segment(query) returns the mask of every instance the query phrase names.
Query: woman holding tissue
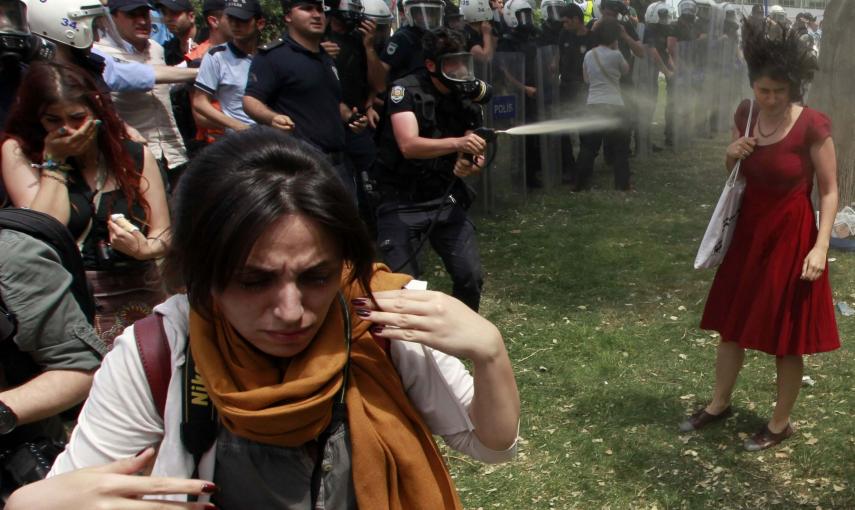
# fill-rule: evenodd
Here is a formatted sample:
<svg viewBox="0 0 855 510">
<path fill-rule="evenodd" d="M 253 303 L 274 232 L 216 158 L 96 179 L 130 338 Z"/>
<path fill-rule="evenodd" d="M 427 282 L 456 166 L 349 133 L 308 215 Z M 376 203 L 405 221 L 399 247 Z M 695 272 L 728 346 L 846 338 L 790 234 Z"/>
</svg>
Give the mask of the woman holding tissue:
<svg viewBox="0 0 855 510">
<path fill-rule="evenodd" d="M 164 186 L 156 161 L 144 145 L 131 141 L 109 98 L 99 93 L 94 82 L 79 68 L 52 63 L 36 63 L 31 66 L 23 79 L 5 128 L 0 170 L 12 204 L 48 213 L 66 225 L 78 242 L 96 300 L 96 331 L 109 344 L 128 325 L 148 314 L 153 306 L 165 298 L 154 260 L 164 254 L 168 245 L 170 220 Z"/>
<path fill-rule="evenodd" d="M 715 368 L 715 386 L 711 402 L 684 421 L 679 428 L 688 433 L 731 415 L 731 394 L 748 348 L 775 355 L 777 374 L 777 398 L 773 414 L 760 430 L 746 440 L 743 448 L 753 452 L 777 445 L 794 433 L 790 419 L 802 382 L 803 356 L 840 348 L 826 261 L 832 227 L 837 210 L 836 158 L 829 119 L 824 114 L 801 104 L 804 91 L 816 68 L 815 57 L 795 36 L 775 25 L 757 25 L 743 22 L 743 52 L 755 98 L 754 108 L 745 100 L 736 111 L 733 141 L 726 151 L 726 168 L 729 173 L 737 160 L 742 160 L 740 171 L 747 184 L 731 243 L 712 284 L 700 327 L 721 333 Z M 819 227 L 816 222 L 811 199 L 815 179 L 818 187 Z"/>
<path fill-rule="evenodd" d="M 439 292 L 412 289 L 411 277 L 374 264 L 373 241 L 338 176 L 321 153 L 274 128 L 261 127 L 230 135 L 200 153 L 184 174 L 176 195 L 174 237 L 163 268 L 169 285 L 188 293 L 175 295 L 156 308 L 171 355 L 171 373 L 161 415 L 146 380 L 147 369 L 138 347 L 153 340 L 140 323 L 124 332 L 102 364 L 68 446 L 53 465 L 52 476 L 129 457 L 152 445 L 159 445 L 151 476 L 208 479 L 212 503 L 222 510 L 265 509 L 460 509 L 462 504 L 432 435 L 440 435 L 449 447 L 485 462 L 502 462 L 514 457 L 521 406 L 511 365 L 499 329 L 458 300 Z M 213 437 L 193 456 L 188 445 L 200 439 L 197 428 L 183 426 L 188 370 L 195 390 L 201 379 L 217 416 Z M 209 168 L 218 168 L 218 179 L 210 179 Z M 458 357 L 471 361 L 471 375 Z M 184 494 L 165 498 L 186 502 Z"/>
</svg>

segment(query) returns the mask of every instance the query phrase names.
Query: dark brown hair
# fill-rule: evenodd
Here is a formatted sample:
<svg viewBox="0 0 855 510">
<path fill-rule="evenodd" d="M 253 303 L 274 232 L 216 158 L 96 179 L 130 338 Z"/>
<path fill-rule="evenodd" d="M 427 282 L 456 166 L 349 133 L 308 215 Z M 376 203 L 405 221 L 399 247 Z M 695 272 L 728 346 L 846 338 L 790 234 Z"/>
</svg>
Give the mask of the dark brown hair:
<svg viewBox="0 0 855 510">
<path fill-rule="evenodd" d="M 750 83 L 753 85 L 756 80 L 764 77 L 789 84 L 791 101 L 798 102 L 802 100 L 807 86 L 818 68 L 816 58 L 812 51 L 801 41 L 796 33 L 777 23 L 770 20 L 760 23 L 744 19 L 742 25 L 742 49 L 748 69 Z"/>
<path fill-rule="evenodd" d="M 254 244 L 267 229 L 288 214 L 302 215 L 320 224 L 339 245 L 343 259 L 351 265 L 349 278 L 369 290 L 374 258 L 372 241 L 353 201 L 325 156 L 308 145 L 278 130 L 267 127 L 255 127 L 246 131 L 232 134 L 206 148 L 196 156 L 181 179 L 174 196 L 172 239 L 163 268 L 167 283 L 174 290 L 186 290 L 191 306 L 201 314 L 209 316 L 212 308 L 212 293 L 222 291 L 243 266 Z"/>
</svg>

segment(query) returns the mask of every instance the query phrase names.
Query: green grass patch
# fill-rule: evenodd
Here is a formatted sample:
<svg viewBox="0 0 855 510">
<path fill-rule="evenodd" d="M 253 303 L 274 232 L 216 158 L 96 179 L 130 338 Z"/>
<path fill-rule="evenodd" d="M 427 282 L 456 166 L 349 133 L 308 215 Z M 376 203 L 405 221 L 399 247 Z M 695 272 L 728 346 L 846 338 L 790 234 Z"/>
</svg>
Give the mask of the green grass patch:
<svg viewBox="0 0 855 510">
<path fill-rule="evenodd" d="M 778 448 L 757 454 L 742 452 L 742 439 L 767 421 L 775 399 L 774 358 L 758 352 L 748 355 L 734 398 L 736 417 L 700 433 L 681 435 L 676 428 L 687 412 L 706 402 L 712 391 L 716 337 L 697 328 L 714 271 L 692 269 L 695 252 L 725 179 L 722 161 L 726 139 L 698 141 L 690 151 L 657 153 L 647 160 L 630 160 L 637 193 L 611 192 L 612 174 L 606 167 L 597 168 L 595 191 L 572 195 L 566 187 L 534 195 L 525 204 L 496 216 L 477 218 L 486 285 L 481 311 L 501 328 L 515 368 L 523 405 L 519 457 L 506 465 L 485 466 L 448 451 L 451 469 L 467 509 L 594 508 L 855 508 L 855 437 L 853 433 L 853 351 L 848 342 L 855 318 L 837 316 L 844 346 L 840 351 L 806 358 L 806 371 L 817 383 L 803 389 L 793 416 L 798 433 Z M 855 256 L 832 251 L 830 266 L 835 299 L 855 302 Z M 437 258 L 427 259 L 432 288 L 451 288 Z"/>
</svg>

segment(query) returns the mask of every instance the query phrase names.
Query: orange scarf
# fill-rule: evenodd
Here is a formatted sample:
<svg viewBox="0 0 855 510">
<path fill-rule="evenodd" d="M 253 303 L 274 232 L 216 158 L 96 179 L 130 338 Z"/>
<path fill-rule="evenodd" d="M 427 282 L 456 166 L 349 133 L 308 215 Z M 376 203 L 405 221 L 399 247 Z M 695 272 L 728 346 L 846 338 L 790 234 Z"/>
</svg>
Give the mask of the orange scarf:
<svg viewBox="0 0 855 510">
<path fill-rule="evenodd" d="M 190 341 L 193 358 L 225 427 L 234 434 L 257 442 L 295 448 L 315 439 L 325 430 L 331 419 L 333 398 L 341 386 L 346 355 L 340 304 L 336 298 L 316 337 L 304 351 L 291 359 L 276 359 L 259 352 L 247 342 L 218 314 L 210 322 L 190 310 Z M 396 370 L 385 351 L 375 342 L 368 331 L 371 324 L 361 320 L 351 311 L 352 334 L 351 361 L 346 400 L 352 455 L 352 475 L 358 507 L 375 509 L 457 509 L 462 507 L 453 483 L 429 430 L 407 397 Z M 391 274 L 385 266 L 377 265 L 370 285 L 373 291 L 401 289 L 410 279 L 409 275 Z M 357 283 L 341 289 L 347 300 L 367 295 Z"/>
</svg>

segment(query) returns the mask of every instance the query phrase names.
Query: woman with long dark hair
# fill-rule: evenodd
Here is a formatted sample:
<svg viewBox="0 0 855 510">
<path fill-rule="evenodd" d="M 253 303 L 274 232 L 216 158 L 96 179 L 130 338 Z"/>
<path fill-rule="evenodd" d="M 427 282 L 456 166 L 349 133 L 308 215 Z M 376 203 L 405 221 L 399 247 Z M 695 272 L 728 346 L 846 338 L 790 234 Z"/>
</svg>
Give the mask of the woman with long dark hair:
<svg viewBox="0 0 855 510">
<path fill-rule="evenodd" d="M 776 25 L 757 24 L 743 21 L 743 50 L 755 99 L 753 108 L 744 100 L 734 116 L 733 141 L 726 150 L 726 168 L 729 173 L 737 160 L 742 160 L 740 171 L 747 183 L 732 242 L 713 282 L 700 326 L 721 333 L 715 369 L 715 386 L 712 401 L 681 424 L 681 431 L 696 430 L 731 415 L 731 396 L 747 347 L 775 356 L 777 372 L 777 401 L 770 420 L 755 434 L 745 441 L 745 450 L 754 451 L 776 445 L 794 433 L 790 419 L 802 382 L 803 356 L 837 349 L 840 345 L 826 263 L 831 231 L 838 205 L 835 151 L 828 117 L 802 104 L 803 95 L 816 67 L 814 56 L 794 35 Z M 817 229 L 811 197 L 815 177 L 818 185 L 820 222 Z M 744 132 L 751 111 L 749 132 Z"/>
<path fill-rule="evenodd" d="M 164 296 L 153 260 L 163 255 L 168 244 L 169 216 L 164 186 L 156 163 L 146 147 L 131 140 L 107 97 L 99 93 L 93 80 L 80 68 L 52 63 L 38 63 L 32 65 L 24 77 L 5 129 L 0 167 L 4 183 L 14 206 L 31 208 L 51 215 L 67 226 L 78 242 L 98 306 L 95 330 L 108 343 L 137 317 L 145 316 Z M 114 214 L 122 214 L 125 221 L 111 219 Z"/>
<path fill-rule="evenodd" d="M 65 453 L 56 460 L 53 475 L 129 457 L 151 445 L 160 444 L 152 475 L 190 479 L 195 473 L 219 487 L 212 499 L 219 509 L 294 508 L 414 508 L 451 509 L 462 507 L 432 434 L 441 435 L 450 447 L 487 462 L 507 461 L 514 455 L 519 415 L 519 399 L 510 362 L 498 329 L 458 300 L 438 292 L 405 289 L 413 279 L 375 264 L 372 240 L 344 186 L 321 153 L 275 129 L 262 127 L 233 134 L 199 153 L 177 187 L 173 241 L 164 266 L 171 286 L 187 290 L 158 306 L 169 347 L 171 376 L 161 419 L 152 396 L 137 343 L 149 342 L 142 328 L 127 328 L 103 363 Z M 195 370 L 194 389 L 201 380 L 217 414 L 216 443 L 198 459 L 184 445 L 204 439 L 182 427 L 182 384 L 187 384 L 186 370 Z M 472 376 L 457 357 L 472 361 Z M 217 179 L 210 179 L 210 168 L 217 168 Z"/>
</svg>

